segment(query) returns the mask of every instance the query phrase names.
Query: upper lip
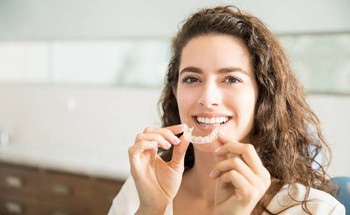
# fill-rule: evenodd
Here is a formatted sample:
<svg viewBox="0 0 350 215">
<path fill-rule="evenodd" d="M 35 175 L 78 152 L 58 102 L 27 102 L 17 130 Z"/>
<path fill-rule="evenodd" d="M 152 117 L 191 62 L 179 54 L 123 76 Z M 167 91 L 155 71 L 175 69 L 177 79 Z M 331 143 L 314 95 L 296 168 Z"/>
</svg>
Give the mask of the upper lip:
<svg viewBox="0 0 350 215">
<path fill-rule="evenodd" d="M 204 117 L 208 118 L 217 117 L 230 117 L 232 116 L 228 114 L 218 113 L 197 113 L 199 114 L 194 114 L 191 116 L 196 117 Z"/>
</svg>

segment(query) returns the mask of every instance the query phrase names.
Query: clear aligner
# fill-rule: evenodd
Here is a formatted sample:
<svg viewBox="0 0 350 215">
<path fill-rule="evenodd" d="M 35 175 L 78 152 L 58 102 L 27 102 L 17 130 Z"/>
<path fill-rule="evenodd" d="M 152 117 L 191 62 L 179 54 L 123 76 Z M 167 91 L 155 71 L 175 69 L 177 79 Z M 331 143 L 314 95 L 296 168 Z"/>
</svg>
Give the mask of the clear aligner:
<svg viewBox="0 0 350 215">
<path fill-rule="evenodd" d="M 183 134 L 186 141 L 190 142 L 194 144 L 207 144 L 212 142 L 217 138 L 217 134 L 218 134 L 217 130 L 213 130 L 209 135 L 203 137 L 197 136 L 192 136 L 192 133 L 194 128 L 192 127 L 193 128 L 188 128 L 184 130 L 184 134 Z"/>
</svg>

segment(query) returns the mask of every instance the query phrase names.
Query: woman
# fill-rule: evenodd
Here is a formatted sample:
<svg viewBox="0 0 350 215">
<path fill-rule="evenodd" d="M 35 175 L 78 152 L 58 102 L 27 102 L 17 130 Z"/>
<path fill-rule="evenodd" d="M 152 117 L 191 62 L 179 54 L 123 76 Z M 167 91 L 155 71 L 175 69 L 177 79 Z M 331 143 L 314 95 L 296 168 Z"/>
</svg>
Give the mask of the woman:
<svg viewBox="0 0 350 215">
<path fill-rule="evenodd" d="M 146 128 L 143 133 L 136 136 L 135 143 L 129 150 L 131 175 L 114 201 L 109 214 L 275 214 L 345 214 L 344 207 L 330 194 L 334 194 L 335 189 L 329 181 L 323 168 L 315 159 L 321 152 L 326 152 L 328 147 L 321 133 L 318 119 L 305 101 L 303 89 L 291 71 L 287 57 L 275 37 L 260 20 L 233 7 L 218 7 L 198 11 L 186 21 L 174 39 L 172 44 L 173 52 L 168 68 L 166 83 L 161 100 L 163 128 Z M 188 127 L 193 128 L 193 132 L 186 140 L 181 133 L 189 132 Z M 309 128 L 315 128 L 319 138 L 314 138 L 310 133 Z"/>
</svg>

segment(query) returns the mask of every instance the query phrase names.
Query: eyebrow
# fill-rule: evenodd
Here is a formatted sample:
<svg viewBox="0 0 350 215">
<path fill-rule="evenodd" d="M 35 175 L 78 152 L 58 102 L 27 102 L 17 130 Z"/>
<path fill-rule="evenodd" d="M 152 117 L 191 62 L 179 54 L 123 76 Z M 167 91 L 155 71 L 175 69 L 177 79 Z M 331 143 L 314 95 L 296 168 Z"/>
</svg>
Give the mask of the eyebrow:
<svg viewBox="0 0 350 215">
<path fill-rule="evenodd" d="M 222 68 L 217 71 L 217 73 L 221 74 L 233 72 L 240 72 L 246 75 L 250 76 L 248 72 L 239 67 L 225 67 L 227 68 Z M 201 68 L 190 66 L 188 67 L 186 67 L 180 71 L 179 75 L 181 75 L 182 73 L 189 72 L 194 73 L 198 73 L 200 74 L 204 72 L 200 69 Z"/>
</svg>

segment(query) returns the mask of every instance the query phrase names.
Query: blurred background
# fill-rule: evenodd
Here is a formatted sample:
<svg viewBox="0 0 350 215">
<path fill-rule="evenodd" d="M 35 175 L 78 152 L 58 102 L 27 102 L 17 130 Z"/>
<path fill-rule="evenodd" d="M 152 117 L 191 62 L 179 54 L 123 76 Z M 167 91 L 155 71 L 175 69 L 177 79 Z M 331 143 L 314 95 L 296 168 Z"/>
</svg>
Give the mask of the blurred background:
<svg viewBox="0 0 350 215">
<path fill-rule="evenodd" d="M 266 0 L 208 1 L 198 0 L 188 1 L 154 0 L 145 1 L 135 0 L 122 1 L 62 0 L 0 0 L 0 214 L 106 214 L 112 199 L 129 173 L 127 149 L 134 141 L 135 135 L 148 126 L 160 126 L 157 102 L 160 95 L 170 51 L 170 40 L 177 31 L 181 21 L 199 8 L 212 5 L 233 4 L 261 18 L 279 38 L 289 56 L 295 72 L 304 85 L 309 103 L 321 120 L 323 131 L 333 150 L 333 162 L 329 169 L 330 176 L 350 176 L 350 130 L 350 0 Z"/>
</svg>

